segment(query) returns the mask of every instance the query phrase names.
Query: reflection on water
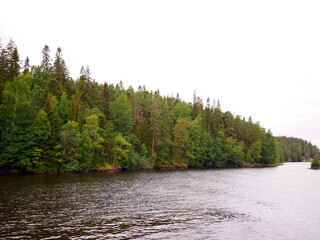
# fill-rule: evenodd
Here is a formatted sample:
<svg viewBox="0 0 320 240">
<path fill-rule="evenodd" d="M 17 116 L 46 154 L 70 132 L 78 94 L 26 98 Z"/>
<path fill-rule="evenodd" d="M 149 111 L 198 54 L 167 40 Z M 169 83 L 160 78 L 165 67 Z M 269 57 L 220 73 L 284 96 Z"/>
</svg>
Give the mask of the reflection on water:
<svg viewBox="0 0 320 240">
<path fill-rule="evenodd" d="M 318 226 L 320 222 L 320 195 L 317 189 L 320 184 L 320 171 L 309 170 L 310 163 L 289 163 L 276 168 L 205 170 L 130 172 L 114 174 L 88 174 L 33 176 L 0 176 L 0 237 L 7 239 L 26 239 L 30 238 L 55 239 L 180 239 L 304 239 L 318 239 Z"/>
</svg>

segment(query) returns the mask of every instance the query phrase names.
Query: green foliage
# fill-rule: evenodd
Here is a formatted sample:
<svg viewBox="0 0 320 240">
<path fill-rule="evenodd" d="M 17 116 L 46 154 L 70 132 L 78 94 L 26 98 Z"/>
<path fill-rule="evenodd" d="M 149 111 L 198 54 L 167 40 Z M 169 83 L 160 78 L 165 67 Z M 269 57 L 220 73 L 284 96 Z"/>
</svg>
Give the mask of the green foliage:
<svg viewBox="0 0 320 240">
<path fill-rule="evenodd" d="M 244 147 L 244 143 L 242 142 L 237 142 L 237 140 L 230 137 L 227 137 L 225 140 L 223 148 L 223 152 L 224 152 L 223 156 L 225 165 L 228 166 L 240 167 L 242 166 L 245 159 Z"/>
<path fill-rule="evenodd" d="M 47 142 L 47 158 L 51 160 L 49 161 L 48 159 L 48 168 L 52 171 L 58 171 L 60 167 L 60 161 L 61 163 L 59 144 L 60 139 L 60 135 L 62 124 L 59 117 L 58 110 L 59 102 L 56 97 L 49 94 L 46 98 L 44 104 L 44 109 L 48 115 L 49 116 L 47 116 L 51 126 L 51 134 Z"/>
<path fill-rule="evenodd" d="M 203 120 L 201 116 L 199 115 L 196 119 L 192 121 L 189 132 L 189 136 L 188 137 L 185 148 L 185 154 L 186 158 L 188 161 L 188 165 L 193 166 L 201 166 L 205 160 L 206 150 L 208 141 L 210 138 L 208 134 L 205 130 L 203 126 Z"/>
<path fill-rule="evenodd" d="M 27 147 L 29 141 L 28 134 L 29 129 L 35 116 L 32 110 L 32 103 L 30 87 L 30 75 L 28 74 L 24 76 L 19 76 L 13 81 L 6 82 L 2 95 L 3 97 L 3 103 L 0 107 L 1 127 L 2 137 L 3 139 L 1 143 L 1 163 L 10 163 L 12 167 L 21 170 L 27 170 L 24 165 L 25 159 L 25 152 L 28 150 Z"/>
<path fill-rule="evenodd" d="M 63 92 L 60 98 L 59 104 L 58 105 L 58 109 L 57 109 L 61 125 L 65 124 L 67 121 L 67 112 L 69 105 L 69 101 L 66 92 Z"/>
<path fill-rule="evenodd" d="M 84 106 L 81 100 L 81 95 L 78 91 L 73 94 L 69 102 L 67 110 L 66 109 L 67 113 L 68 120 L 72 120 L 78 122 L 82 119 L 84 112 Z"/>
<path fill-rule="evenodd" d="M 213 125 L 212 134 L 213 137 L 216 137 L 219 131 L 223 129 L 224 124 L 223 119 L 223 114 L 220 108 L 215 108 L 212 115 L 212 121 Z"/>
<path fill-rule="evenodd" d="M 89 170 L 93 169 L 99 165 L 103 160 L 104 156 L 104 152 L 103 145 L 104 139 L 100 136 L 101 130 L 98 122 L 98 118 L 96 115 L 86 116 L 86 123 L 83 127 L 81 137 L 80 150 L 81 154 L 80 161 L 80 168 L 84 170 Z"/>
<path fill-rule="evenodd" d="M 226 131 L 226 135 L 229 137 L 233 137 L 235 136 L 234 129 L 234 118 L 232 114 L 230 113 L 232 112 L 226 112 L 223 114 L 223 118 L 224 128 Z"/>
<path fill-rule="evenodd" d="M 320 168 L 320 160 L 313 160 L 311 164 L 311 168 L 313 169 L 317 169 Z"/>
<path fill-rule="evenodd" d="M 13 81 L 15 77 L 19 75 L 20 68 L 20 64 L 19 55 L 16 45 L 11 38 L 10 40 L 5 48 L 3 48 L 0 43 L 0 102 L 1 104 L 2 100 L 1 94 L 4 88 L 4 85 L 9 81 Z"/>
<path fill-rule="evenodd" d="M 173 132 L 174 139 L 173 144 L 173 161 L 178 164 L 186 164 L 185 159 L 183 159 L 182 154 L 185 147 L 185 145 L 188 139 L 188 128 L 190 125 L 189 121 L 185 118 L 179 118 L 177 122 L 174 127 Z"/>
<path fill-rule="evenodd" d="M 314 145 L 311 144 L 311 142 L 308 142 L 302 139 L 282 136 L 283 137 L 277 137 L 278 142 L 279 140 L 280 151 L 281 161 L 290 161 L 297 162 L 306 160 L 307 161 L 311 159 L 319 159 L 320 155 L 319 149 Z"/>
<path fill-rule="evenodd" d="M 131 130 L 133 126 L 132 115 L 132 109 L 127 98 L 124 94 L 120 94 L 120 95 L 116 97 L 115 101 L 110 103 L 110 112 L 111 118 L 114 124 L 115 130 L 123 135 L 128 135 Z"/>
<path fill-rule="evenodd" d="M 129 154 L 131 146 L 132 145 L 128 142 L 127 142 L 125 138 L 120 135 L 118 135 L 115 139 L 113 145 L 112 150 L 111 150 L 113 158 L 113 162 L 112 165 L 115 166 L 119 164 L 124 168 L 127 169 L 133 169 L 131 168 L 135 165 L 134 158 L 129 159 Z"/>
<path fill-rule="evenodd" d="M 156 158 L 155 165 L 158 166 L 164 165 L 168 165 L 172 164 L 172 157 L 171 159 L 172 153 L 172 138 L 173 124 L 171 112 L 169 111 L 169 107 L 166 99 L 163 99 L 159 96 L 157 96 L 151 106 L 150 124 L 152 136 L 152 148 L 151 154 L 157 157 Z"/>
<path fill-rule="evenodd" d="M 79 160 L 81 156 L 80 146 L 81 140 L 81 136 L 78 123 L 74 121 L 68 121 L 62 128 L 60 144 L 61 148 L 61 156 L 62 154 L 64 160 L 63 165 L 63 170 L 68 171 L 75 171 L 80 170 L 80 165 Z"/>
<path fill-rule="evenodd" d="M 247 152 L 247 157 L 246 161 L 250 163 L 261 163 L 262 156 L 261 153 L 262 145 L 260 141 L 256 141 L 258 142 L 253 143 L 249 148 Z"/>
<path fill-rule="evenodd" d="M 43 67 L 39 66 L 33 66 L 31 71 L 32 75 L 32 78 L 30 83 L 31 87 L 31 89 L 35 88 L 35 86 L 38 86 L 40 89 L 45 90 L 45 87 L 49 84 L 50 80 L 50 76 L 46 70 Z"/>
<path fill-rule="evenodd" d="M 48 45 L 45 45 L 42 51 L 42 56 L 41 67 L 42 67 L 49 73 L 51 70 L 52 65 L 51 62 L 50 53 L 50 49 Z"/>
<path fill-rule="evenodd" d="M 81 171 L 82 170 L 90 170 L 93 164 L 92 162 L 93 158 L 93 151 L 94 153 L 93 147 L 94 149 L 91 139 L 87 130 L 83 130 L 81 134 L 80 147 L 79 152 L 80 150 L 80 157 L 79 162 Z"/>
<path fill-rule="evenodd" d="M 126 90 L 122 82 L 116 85 L 104 83 L 100 85 L 92 79 L 89 68 L 82 67 L 80 75 L 76 80 L 71 79 L 60 48 L 58 48 L 53 63 L 50 58 L 50 50 L 48 46 L 43 48 L 41 66 L 34 66 L 30 68 L 27 61 L 22 75 L 19 75 L 19 55 L 16 47 L 11 40 L 6 48 L 0 47 L 0 104 L 0 167 L 5 165 L 15 171 L 88 171 L 111 165 L 115 168 L 132 169 L 150 169 L 156 167 L 223 167 L 228 166 L 239 167 L 245 164 L 256 165 L 268 165 L 278 163 L 280 154 L 282 159 L 300 160 L 310 158 L 319 159 L 319 149 L 304 143 L 287 144 L 289 139 L 279 139 L 281 151 L 278 142 L 270 132 L 266 132 L 259 124 L 252 121 L 251 117 L 247 120 L 230 112 L 223 112 L 219 102 L 211 104 L 208 98 L 205 107 L 202 99 L 195 94 L 192 103 L 183 102 L 180 98 L 161 96 L 159 91 L 151 92 L 140 86 L 137 92 L 131 86 Z"/>
<path fill-rule="evenodd" d="M 191 115 L 190 115 L 192 110 L 189 105 L 185 102 L 183 102 L 179 101 L 174 108 L 173 115 L 174 113 L 174 119 L 176 120 L 180 118 L 185 118 L 187 119 L 191 117 Z"/>
<path fill-rule="evenodd" d="M 29 143 L 29 149 L 27 152 L 27 156 L 30 161 L 29 163 L 25 162 L 24 164 L 26 165 L 27 171 L 36 171 L 43 172 L 50 168 L 50 163 L 51 161 L 48 147 L 48 141 L 51 135 L 51 125 L 48 119 L 48 114 L 44 110 L 40 110 L 38 113 L 36 118 L 31 127 Z"/>
<path fill-rule="evenodd" d="M 85 108 L 84 114 L 87 118 L 87 116 L 91 116 L 94 115 L 98 117 L 98 120 L 99 126 L 104 126 L 106 121 L 106 116 L 101 112 L 99 108 L 87 108 L 86 110 Z"/>
<path fill-rule="evenodd" d="M 49 70 L 51 77 L 50 81 L 48 85 L 50 92 L 54 95 L 58 97 L 59 96 L 64 92 L 70 92 L 70 89 L 69 72 L 65 62 L 62 56 L 62 50 L 61 48 L 57 48 L 57 49 L 54 62 L 52 68 Z"/>
<path fill-rule="evenodd" d="M 262 141 L 261 152 L 262 158 L 261 163 L 266 165 L 271 164 L 278 163 L 279 161 L 280 156 L 279 155 L 279 146 L 278 141 L 274 138 L 270 132 L 267 132 L 264 136 Z"/>
</svg>

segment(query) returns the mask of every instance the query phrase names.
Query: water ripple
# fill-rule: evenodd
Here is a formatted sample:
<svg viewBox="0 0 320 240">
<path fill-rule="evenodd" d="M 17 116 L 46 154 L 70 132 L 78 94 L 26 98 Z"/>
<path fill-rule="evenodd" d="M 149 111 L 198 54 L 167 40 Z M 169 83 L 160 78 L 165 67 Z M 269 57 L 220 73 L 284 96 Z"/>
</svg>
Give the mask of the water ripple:
<svg viewBox="0 0 320 240">
<path fill-rule="evenodd" d="M 309 239 L 317 239 L 320 210 L 317 200 L 320 196 L 308 187 L 298 186 L 294 178 L 298 174 L 305 174 L 301 184 L 308 184 L 318 182 L 318 176 L 310 171 L 301 172 L 299 165 L 289 165 L 280 169 L 247 169 L 144 172 L 113 174 L 42 176 L 0 177 L 0 236 L 4 239 L 240 239 L 304 239 L 307 233 Z M 295 188 L 305 190 L 302 196 L 299 191 L 294 191 Z"/>
</svg>

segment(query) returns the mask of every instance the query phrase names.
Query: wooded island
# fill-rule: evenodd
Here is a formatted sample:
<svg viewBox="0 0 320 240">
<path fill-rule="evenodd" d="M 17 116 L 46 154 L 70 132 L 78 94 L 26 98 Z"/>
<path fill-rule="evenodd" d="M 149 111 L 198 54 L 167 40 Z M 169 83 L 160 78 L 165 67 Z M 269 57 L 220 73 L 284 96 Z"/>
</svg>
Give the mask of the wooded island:
<svg viewBox="0 0 320 240">
<path fill-rule="evenodd" d="M 39 66 L 30 66 L 28 57 L 22 65 L 15 42 L 11 41 L 5 46 L 0 45 L 0 118 L 1 122 L 0 137 L 0 170 L 8 172 L 66 172 L 123 169 L 182 168 L 191 167 L 223 167 L 268 166 L 289 160 L 319 159 L 319 150 L 310 143 L 306 143 L 300 150 L 307 153 L 298 155 L 288 154 L 288 144 L 272 135 L 271 131 L 266 131 L 259 123 L 231 113 L 222 111 L 219 101 L 212 101 L 208 98 L 206 102 L 194 94 L 192 103 L 184 102 L 177 93 L 176 97 L 162 96 L 159 91 L 149 91 L 141 85 L 136 92 L 132 87 L 125 88 L 122 82 L 115 85 L 106 83 L 100 84 L 91 78 L 89 67 L 82 67 L 78 79 L 71 79 L 60 47 L 57 49 L 53 61 L 50 55 L 50 48 L 46 45 L 42 51 L 42 60 Z"/>
</svg>

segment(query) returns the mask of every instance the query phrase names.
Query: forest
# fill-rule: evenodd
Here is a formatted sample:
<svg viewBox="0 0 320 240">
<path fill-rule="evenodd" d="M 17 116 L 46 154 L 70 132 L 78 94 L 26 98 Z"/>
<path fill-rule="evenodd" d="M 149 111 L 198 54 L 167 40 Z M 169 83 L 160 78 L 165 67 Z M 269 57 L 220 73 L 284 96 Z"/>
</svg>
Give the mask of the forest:
<svg viewBox="0 0 320 240">
<path fill-rule="evenodd" d="M 233 114 L 229 111 L 223 112 L 219 101 L 212 101 L 208 98 L 205 102 L 194 93 L 193 102 L 184 102 L 177 93 L 176 97 L 162 96 L 159 91 L 149 91 L 142 85 L 136 91 L 131 87 L 125 88 L 121 81 L 117 84 L 99 83 L 92 79 L 89 67 L 81 67 L 78 79 L 70 78 L 61 48 L 57 49 L 52 60 L 50 47 L 45 45 L 42 51 L 42 60 L 38 66 L 30 66 L 28 56 L 23 63 L 20 59 L 18 49 L 11 39 L 6 46 L 0 44 L 0 167 L 2 171 L 19 172 L 68 172 L 122 169 L 146 169 L 163 168 L 269 166 L 286 160 L 298 161 L 304 158 L 314 158 L 319 152 L 316 148 L 304 149 L 309 144 L 301 145 L 301 154 L 292 155 L 293 147 L 288 149 L 283 147 L 289 140 L 285 138 L 275 138 L 270 130 L 266 130 L 250 117 L 246 118 Z"/>
<path fill-rule="evenodd" d="M 283 162 L 286 161 L 294 162 L 309 161 L 320 158 L 319 157 L 319 149 L 314 145 L 312 143 L 302 139 L 292 137 L 280 136 L 281 137 L 276 137 L 279 143 L 280 147 L 280 157 Z"/>
</svg>

